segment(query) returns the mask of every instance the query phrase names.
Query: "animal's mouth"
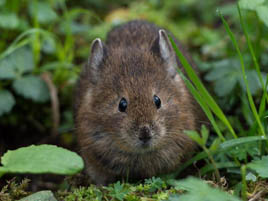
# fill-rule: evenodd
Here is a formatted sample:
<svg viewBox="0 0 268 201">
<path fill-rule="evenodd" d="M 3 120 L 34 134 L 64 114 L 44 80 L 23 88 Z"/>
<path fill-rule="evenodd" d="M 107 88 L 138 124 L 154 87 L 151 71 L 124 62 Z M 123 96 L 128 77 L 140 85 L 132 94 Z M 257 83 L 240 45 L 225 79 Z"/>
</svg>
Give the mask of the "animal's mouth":
<svg viewBox="0 0 268 201">
<path fill-rule="evenodd" d="M 141 143 L 141 147 L 144 149 L 149 149 L 151 146 L 152 145 L 151 140 L 146 142 Z"/>
</svg>

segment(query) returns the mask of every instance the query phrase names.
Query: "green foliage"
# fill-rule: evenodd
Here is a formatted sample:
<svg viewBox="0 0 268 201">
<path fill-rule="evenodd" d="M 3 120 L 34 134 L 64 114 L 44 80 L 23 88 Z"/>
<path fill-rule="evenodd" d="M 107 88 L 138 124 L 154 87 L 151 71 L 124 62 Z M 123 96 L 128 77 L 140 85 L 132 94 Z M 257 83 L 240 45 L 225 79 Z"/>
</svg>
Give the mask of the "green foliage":
<svg viewBox="0 0 268 201">
<path fill-rule="evenodd" d="M 50 4 L 47 3 L 49 2 L 41 2 L 35 1 L 31 4 L 29 4 L 29 12 L 32 18 L 36 18 L 37 21 L 42 24 L 46 24 L 54 22 L 57 18 L 57 14 L 53 9 Z"/>
<path fill-rule="evenodd" d="M 264 178 L 268 178 L 268 156 L 264 156 L 260 159 L 262 160 L 255 160 L 248 164 L 248 167 L 251 169 L 256 171 L 260 177 Z"/>
<path fill-rule="evenodd" d="M 165 189 L 167 187 L 165 183 L 162 179 L 153 177 L 149 179 L 145 179 L 145 184 L 150 186 L 149 190 L 147 191 L 151 192 L 154 192 L 161 189 Z"/>
<path fill-rule="evenodd" d="M 243 80 L 242 74 L 239 62 L 238 60 L 229 58 L 231 59 L 227 59 L 212 63 L 210 69 L 211 67 L 210 72 L 206 74 L 205 79 L 208 81 L 213 81 L 215 85 L 214 88 L 215 93 L 220 97 L 223 97 L 227 95 L 233 94 L 234 91 L 236 86 L 239 85 L 241 89 L 245 92 L 246 92 L 246 88 L 245 84 Z M 254 70 L 249 69 L 245 71 L 249 84 L 249 86 L 250 90 L 253 95 L 257 95 L 259 91 L 263 88 L 262 87 L 260 80 L 259 80 L 257 72 Z M 263 76 L 263 80 L 266 80 L 266 74 L 263 73 L 262 76 Z"/>
<path fill-rule="evenodd" d="M 117 200 L 123 201 L 126 196 L 130 191 L 129 189 L 125 188 L 124 189 L 124 184 L 120 184 L 120 181 L 116 182 L 118 183 L 112 184 L 114 185 L 106 188 L 109 192 L 109 194 L 108 195 L 113 198 Z"/>
<path fill-rule="evenodd" d="M 255 11 L 260 19 L 261 20 L 262 20 L 265 25 L 268 26 L 268 7 L 265 0 L 253 0 L 255 1 L 247 0 L 240 0 L 239 3 L 241 8 L 250 10 Z"/>
<path fill-rule="evenodd" d="M 37 146 L 33 145 L 32 146 L 20 148 L 13 151 L 9 151 L 1 157 L 1 162 L 3 166 L 0 166 L 0 176 L 9 173 L 31 173 L 33 174 L 50 173 L 68 175 L 74 174 L 82 170 L 84 165 L 82 158 L 75 153 L 65 149 L 52 145 L 41 145 Z"/>
<path fill-rule="evenodd" d="M 33 71 L 34 67 L 34 61 L 33 54 L 30 48 L 28 47 L 23 47 L 17 49 L 7 56 L 1 60 L 0 61 L 0 79 L 15 79 L 18 77 L 22 76 L 26 73 L 29 73 Z"/>
<path fill-rule="evenodd" d="M 16 92 L 26 98 L 29 98 L 37 102 L 44 102 L 48 100 L 49 98 L 49 92 L 47 86 L 43 80 L 39 77 L 31 75 L 28 75 L 14 81 L 12 86 Z"/>
<path fill-rule="evenodd" d="M 42 191 L 35 193 L 31 195 L 19 200 L 20 201 L 38 201 L 36 200 L 41 201 L 57 201 L 54 196 L 52 192 L 50 191 Z"/>
<path fill-rule="evenodd" d="M 8 183 L 0 190 L 0 200 L 3 201 L 12 201 L 20 199 L 30 194 L 27 192 L 27 188 L 29 187 L 30 180 L 28 179 L 23 179 L 20 183 L 16 182 L 14 178 L 11 180 L 6 182 Z"/>
<path fill-rule="evenodd" d="M 264 110 L 266 104 L 267 90 L 263 83 L 266 82 L 266 75 L 262 75 L 253 49 L 249 38 L 248 33 L 243 21 L 239 6 L 238 7 L 239 15 L 243 30 L 245 33 L 247 41 L 256 70 L 246 70 L 245 62 L 236 39 L 228 24 L 220 12 L 220 16 L 233 44 L 238 54 L 241 67 L 241 69 L 237 68 L 237 65 L 224 64 L 223 66 L 219 65 L 207 74 L 206 79 L 215 82 L 215 91 L 220 97 L 224 97 L 229 93 L 231 94 L 235 87 L 236 83 L 240 82 L 242 87 L 247 95 L 248 99 L 243 99 L 244 103 L 254 116 L 251 130 L 255 132 L 253 135 L 261 135 L 260 140 L 265 140 L 266 144 L 254 143 L 255 139 L 247 137 L 245 138 L 237 138 L 237 136 L 234 132 L 235 129 L 229 123 L 226 116 L 221 111 L 209 93 L 204 87 L 181 52 L 180 52 L 171 37 L 171 42 L 176 53 L 182 62 L 183 66 L 189 77 L 189 80 L 179 71 L 182 78 L 190 91 L 200 105 L 211 122 L 220 139 L 225 142 L 221 144 L 215 140 L 212 144 L 210 149 L 207 146 L 208 132 L 203 125 L 200 135 L 195 131 L 186 131 L 185 133 L 200 146 L 205 151 L 198 154 L 186 164 L 192 164 L 192 162 L 205 158 L 208 164 L 201 169 L 199 174 L 203 175 L 214 170 L 218 182 L 220 182 L 220 173 L 219 169 L 224 169 L 231 170 L 234 168 L 241 167 L 242 187 L 241 191 L 243 199 L 247 199 L 246 190 L 247 192 L 246 166 L 241 164 L 241 162 L 248 163 L 248 155 L 255 159 L 253 165 L 249 162 L 249 167 L 254 167 L 259 174 L 266 178 L 268 176 L 264 173 L 268 172 L 268 167 L 265 154 L 268 152 L 266 132 L 267 132 L 267 128 L 264 119 L 262 119 L 261 114 Z M 218 117 L 222 124 L 225 124 L 235 140 L 226 140 L 218 130 L 219 128 L 212 115 L 213 113 Z M 260 91 L 263 93 L 260 107 L 258 112 L 253 97 Z M 199 200 L 198 191 L 188 197 L 185 194 L 185 199 Z M 234 147 L 234 150 L 230 150 L 226 147 Z M 237 146 L 244 143 L 248 143 L 247 145 Z M 186 167 L 185 163 L 180 171 Z M 262 161 L 258 158 L 262 156 Z M 179 198 L 183 200 L 183 196 Z M 211 200 L 215 199 L 213 196 Z"/>
<path fill-rule="evenodd" d="M 15 103 L 15 100 L 13 96 L 9 91 L 5 90 L 0 90 L 0 116 L 5 113 L 7 113 L 11 110 Z"/>
<path fill-rule="evenodd" d="M 182 201 L 205 201 L 203 200 L 210 201 L 216 201 L 214 200 L 221 201 L 237 201 L 241 200 L 227 193 L 211 187 L 203 181 L 192 177 L 182 181 L 170 181 L 169 183 L 173 185 L 178 190 L 185 190 L 188 192 L 182 195 L 177 195 L 170 198 L 169 197 L 169 201 L 177 201 L 175 200 Z"/>
<path fill-rule="evenodd" d="M 58 196 L 60 200 L 71 201 L 83 201 L 90 200 L 99 201 L 103 200 L 122 201 L 141 201 L 145 200 L 158 201 L 167 200 L 170 194 L 173 194 L 177 192 L 174 188 L 167 189 L 167 185 L 165 181 L 164 181 L 159 178 L 154 178 L 150 179 L 147 179 L 144 184 L 138 184 L 122 183 L 118 182 L 114 184 L 110 184 L 108 187 L 96 187 L 95 185 L 91 185 L 88 187 L 83 187 L 74 189 L 66 195 L 60 192 Z"/>
<path fill-rule="evenodd" d="M 17 28 L 19 24 L 19 20 L 16 14 L 12 13 L 3 13 L 5 14 L 0 14 L 0 27 L 6 29 L 13 29 Z"/>
</svg>

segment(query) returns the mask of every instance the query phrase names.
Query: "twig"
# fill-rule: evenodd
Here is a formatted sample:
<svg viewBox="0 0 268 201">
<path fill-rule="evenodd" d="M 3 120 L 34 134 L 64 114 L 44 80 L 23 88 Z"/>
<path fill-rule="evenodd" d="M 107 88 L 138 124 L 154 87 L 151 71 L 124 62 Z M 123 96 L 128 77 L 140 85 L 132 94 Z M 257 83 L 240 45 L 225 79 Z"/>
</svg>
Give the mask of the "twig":
<svg viewBox="0 0 268 201">
<path fill-rule="evenodd" d="M 262 190 L 260 191 L 256 194 L 250 199 L 248 200 L 250 201 L 254 201 L 259 200 L 259 198 L 263 195 L 264 191 Z"/>
<path fill-rule="evenodd" d="M 51 78 L 51 74 L 48 72 L 44 72 L 46 73 L 42 73 L 41 77 L 46 83 L 49 89 L 50 93 L 51 101 L 52 113 L 53 125 L 51 133 L 52 137 L 56 137 L 58 133 L 58 129 L 60 121 L 60 114 L 59 103 L 57 89 L 53 82 Z"/>
</svg>

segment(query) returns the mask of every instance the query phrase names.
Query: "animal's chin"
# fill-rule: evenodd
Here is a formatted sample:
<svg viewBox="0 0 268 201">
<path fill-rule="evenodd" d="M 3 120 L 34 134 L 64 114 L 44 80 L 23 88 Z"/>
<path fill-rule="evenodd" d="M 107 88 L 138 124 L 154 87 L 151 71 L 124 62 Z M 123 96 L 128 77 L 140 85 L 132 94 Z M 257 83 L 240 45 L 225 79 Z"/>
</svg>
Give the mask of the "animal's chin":
<svg viewBox="0 0 268 201">
<path fill-rule="evenodd" d="M 156 148 L 155 143 L 153 141 L 150 141 L 146 142 L 141 142 L 137 143 L 135 147 L 135 151 L 138 153 L 142 153 L 151 152 L 155 150 Z"/>
</svg>

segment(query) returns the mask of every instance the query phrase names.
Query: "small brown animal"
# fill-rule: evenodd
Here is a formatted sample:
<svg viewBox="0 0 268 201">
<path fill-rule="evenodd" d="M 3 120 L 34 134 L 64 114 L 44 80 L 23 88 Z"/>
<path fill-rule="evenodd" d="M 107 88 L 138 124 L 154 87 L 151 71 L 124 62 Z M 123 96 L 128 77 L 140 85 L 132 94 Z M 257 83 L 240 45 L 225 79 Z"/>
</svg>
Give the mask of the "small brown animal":
<svg viewBox="0 0 268 201">
<path fill-rule="evenodd" d="M 98 38 L 92 42 L 90 59 L 80 77 L 75 94 L 75 124 L 77 131 L 78 140 L 86 166 L 86 171 L 96 184 L 106 185 L 120 177 L 142 179 L 173 171 L 194 152 L 196 145 L 191 139 L 184 134 L 184 130 L 196 130 L 200 128 L 200 108 L 189 93 L 185 85 L 175 69 L 182 66 L 175 54 L 169 41 L 166 31 L 148 22 L 135 20 L 115 28 L 109 33 L 105 44 Z M 182 51 L 181 45 L 176 42 Z M 187 57 L 185 50 L 183 54 Z"/>
</svg>

